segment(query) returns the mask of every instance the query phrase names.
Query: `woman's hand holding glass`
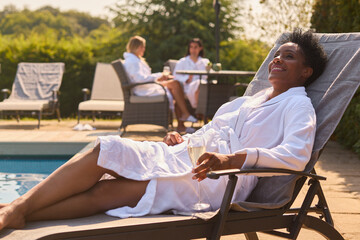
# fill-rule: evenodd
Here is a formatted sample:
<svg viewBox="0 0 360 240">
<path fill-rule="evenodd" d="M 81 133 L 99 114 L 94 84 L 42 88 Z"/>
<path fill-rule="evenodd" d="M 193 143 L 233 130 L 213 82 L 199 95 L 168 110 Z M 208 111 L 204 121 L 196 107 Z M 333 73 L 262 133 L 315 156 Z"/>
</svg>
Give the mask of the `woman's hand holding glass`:
<svg viewBox="0 0 360 240">
<path fill-rule="evenodd" d="M 193 167 L 195 168 L 197 164 L 197 161 L 201 155 L 202 156 L 205 152 L 206 146 L 204 137 L 200 135 L 193 135 L 188 138 L 187 143 L 187 147 L 189 156 L 191 160 Z M 198 182 L 198 202 L 193 206 L 193 210 L 196 211 L 201 211 L 208 210 L 210 206 L 209 204 L 201 202 L 201 189 L 200 182 Z"/>
<path fill-rule="evenodd" d="M 171 74 L 170 67 L 166 66 L 164 66 L 162 74 L 162 76 L 157 79 L 157 81 L 162 82 L 162 81 L 166 81 L 174 78 Z"/>
<path fill-rule="evenodd" d="M 192 173 L 194 173 L 193 179 L 196 180 L 201 181 L 207 177 L 206 174 L 211 171 L 217 170 L 234 169 L 240 169 L 244 163 L 247 155 L 245 154 L 223 154 L 211 152 L 207 152 L 203 154 L 202 154 L 197 161 L 197 167 L 193 169 Z"/>
<path fill-rule="evenodd" d="M 162 71 L 163 76 L 168 77 L 169 76 L 171 72 L 170 71 L 170 67 L 168 66 L 164 66 L 163 69 L 163 73 Z"/>
</svg>

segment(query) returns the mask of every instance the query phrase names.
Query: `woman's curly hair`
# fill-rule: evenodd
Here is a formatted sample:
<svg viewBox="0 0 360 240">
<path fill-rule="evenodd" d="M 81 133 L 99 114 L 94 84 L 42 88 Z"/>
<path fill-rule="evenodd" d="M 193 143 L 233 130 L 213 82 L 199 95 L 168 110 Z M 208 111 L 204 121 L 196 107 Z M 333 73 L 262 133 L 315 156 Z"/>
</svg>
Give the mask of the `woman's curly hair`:
<svg viewBox="0 0 360 240">
<path fill-rule="evenodd" d="M 313 71 L 312 75 L 307 79 L 304 85 L 308 86 L 318 78 L 323 72 L 325 68 L 327 61 L 327 57 L 325 52 L 319 42 L 317 37 L 312 33 L 314 32 L 310 30 L 303 32 L 301 29 L 297 28 L 283 39 L 281 41 L 282 44 L 289 42 L 296 43 L 302 50 L 305 57 L 305 65 L 311 67 Z"/>
</svg>

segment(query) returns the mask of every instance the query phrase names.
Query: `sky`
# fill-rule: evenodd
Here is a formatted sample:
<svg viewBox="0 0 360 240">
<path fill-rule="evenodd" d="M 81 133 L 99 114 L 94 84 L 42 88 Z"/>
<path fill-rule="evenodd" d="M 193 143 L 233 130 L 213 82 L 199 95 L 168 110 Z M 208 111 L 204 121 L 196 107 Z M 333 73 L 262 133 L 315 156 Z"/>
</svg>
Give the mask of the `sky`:
<svg viewBox="0 0 360 240">
<path fill-rule="evenodd" d="M 0 7 L 1 11 L 6 5 L 12 4 L 15 5 L 18 9 L 22 10 L 25 6 L 31 10 L 35 10 L 43 6 L 48 5 L 57 8 L 61 10 L 68 10 L 72 9 L 77 10 L 83 12 L 87 12 L 94 16 L 101 16 L 103 17 L 109 15 L 109 10 L 106 9 L 106 7 L 111 6 L 115 6 L 115 4 L 119 0 L 0 0 Z M 249 4 L 250 3 L 258 5 L 257 1 L 249 0 L 245 0 L 245 3 Z"/>
<path fill-rule="evenodd" d="M 71 9 L 89 13 L 93 16 L 98 16 L 105 17 L 109 15 L 109 10 L 106 9 L 107 6 L 115 6 L 116 0 L 0 0 L 0 9 L 3 10 L 4 6 L 11 4 L 16 6 L 18 9 L 22 10 L 25 6 L 31 10 L 35 10 L 46 5 L 49 5 L 55 8 L 59 8 L 61 10 L 69 10 Z"/>
<path fill-rule="evenodd" d="M 120 0 L 0 0 L 0 10 L 3 10 L 4 6 L 11 4 L 20 10 L 24 9 L 26 7 L 31 10 L 35 10 L 39 8 L 44 6 L 49 5 L 55 8 L 58 8 L 63 11 L 68 10 L 76 10 L 81 12 L 85 12 L 89 13 L 93 16 L 101 17 L 109 19 L 113 17 L 107 7 L 113 7 Z M 245 23 L 244 28 L 247 33 L 248 37 L 253 38 L 258 38 L 257 31 Z M 244 7 L 247 9 L 250 3 L 255 11 L 259 6 L 259 1 L 249 0 L 244 0 Z"/>
</svg>

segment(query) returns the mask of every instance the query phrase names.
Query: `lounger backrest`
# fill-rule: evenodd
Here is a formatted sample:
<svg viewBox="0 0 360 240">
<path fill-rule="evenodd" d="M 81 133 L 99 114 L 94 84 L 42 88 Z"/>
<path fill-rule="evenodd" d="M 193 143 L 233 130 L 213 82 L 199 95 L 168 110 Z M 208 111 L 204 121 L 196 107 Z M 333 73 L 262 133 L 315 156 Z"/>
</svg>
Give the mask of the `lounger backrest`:
<svg viewBox="0 0 360 240">
<path fill-rule="evenodd" d="M 317 128 L 315 142 L 311 159 L 306 167 L 306 171 L 311 171 L 317 161 L 319 154 L 334 131 L 353 96 L 357 90 L 360 84 L 360 33 L 345 33 L 343 34 L 317 34 L 322 45 L 328 56 L 328 64 L 323 74 L 313 83 L 307 89 L 308 95 L 311 99 L 315 109 L 317 117 Z M 260 208 L 278 208 L 290 201 L 297 178 L 294 176 L 277 176 L 271 177 L 261 178 L 258 184 L 249 198 L 247 202 L 239 203 L 244 209 L 250 210 Z M 273 58 L 274 54 L 281 44 L 280 40 L 284 36 L 281 36 L 272 49 L 247 89 L 245 95 L 252 95 L 264 88 L 271 86 L 267 81 L 268 74 L 268 64 Z"/>
<path fill-rule="evenodd" d="M 129 101 L 131 93 L 130 88 L 128 88 L 126 87 L 130 84 L 130 80 L 123 65 L 123 60 L 119 59 L 117 60 L 116 60 L 111 63 L 118 77 L 118 81 L 120 80 L 122 90 L 123 90 L 124 97 L 125 101 Z"/>
<path fill-rule="evenodd" d="M 169 66 L 170 68 L 171 74 L 175 75 L 173 74 L 175 74 L 174 71 L 176 65 L 178 61 L 179 60 L 172 59 L 170 59 L 166 61 L 164 65 L 165 66 Z"/>
<path fill-rule="evenodd" d="M 51 100 L 53 96 L 53 91 L 58 91 L 60 87 L 64 71 L 65 63 L 29 63 L 23 62 L 18 64 L 18 66 L 14 82 L 12 87 L 12 91 L 9 99 L 14 100 Z"/>
<path fill-rule="evenodd" d="M 114 69 L 110 63 L 97 63 L 94 78 L 91 94 L 91 100 L 124 100 L 122 89 L 116 73 Z"/>
</svg>

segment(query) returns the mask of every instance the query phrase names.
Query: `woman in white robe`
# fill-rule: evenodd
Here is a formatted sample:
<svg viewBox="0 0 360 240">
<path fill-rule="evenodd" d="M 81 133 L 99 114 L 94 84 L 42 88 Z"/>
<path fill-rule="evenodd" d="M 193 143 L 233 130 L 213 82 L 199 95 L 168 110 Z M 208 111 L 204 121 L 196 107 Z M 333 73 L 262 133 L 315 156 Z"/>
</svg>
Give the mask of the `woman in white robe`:
<svg viewBox="0 0 360 240">
<path fill-rule="evenodd" d="M 174 69 L 174 79 L 182 83 L 184 90 L 184 92 L 188 99 L 193 109 L 197 107 L 199 91 L 200 79 L 200 75 L 193 75 L 175 74 L 179 70 L 205 70 L 209 62 L 208 58 L 203 58 L 204 54 L 203 44 L 199 38 L 194 38 L 189 42 L 187 51 L 186 56 L 180 59 L 177 63 Z M 181 132 L 186 130 L 184 123 L 179 121 L 177 130 Z M 206 80 L 208 76 L 203 76 L 201 80 Z"/>
<path fill-rule="evenodd" d="M 191 211 L 194 204 L 198 201 L 197 188 L 204 192 L 202 201 L 210 204 L 212 210 L 219 208 L 222 194 L 225 188 L 226 179 L 212 180 L 206 178 L 206 173 L 212 170 L 266 167 L 284 168 L 296 170 L 303 170 L 309 160 L 314 140 L 316 122 L 315 113 L 304 87 L 319 76 L 324 69 L 326 58 L 321 48 L 313 39 L 312 33 L 296 30 L 284 43 L 276 53 L 273 60 L 269 65 L 269 78 L 272 88 L 267 89 L 251 97 L 243 97 L 222 106 L 215 115 L 214 119 L 194 134 L 202 134 L 208 139 L 207 152 L 198 159 L 199 166 L 193 169 L 186 150 L 186 139 L 192 135 L 181 136 L 175 132 L 168 133 L 162 142 L 138 142 L 114 136 L 100 137 L 94 149 L 75 157 L 58 169 L 46 179 L 27 193 L 10 204 L 0 206 L 0 229 L 7 227 L 22 227 L 26 220 L 62 219 L 88 216 L 102 211 L 113 216 L 126 217 L 160 213 L 167 210 L 172 210 L 176 213 Z M 233 201 L 245 200 L 257 182 L 257 178 L 253 176 L 241 176 L 236 187 Z M 109 174 L 114 178 L 108 179 L 101 178 L 105 174 Z M 195 180 L 201 181 L 198 186 Z"/>
<path fill-rule="evenodd" d="M 139 36 L 133 36 L 129 41 L 127 45 L 127 52 L 124 53 L 124 66 L 129 78 L 132 83 L 142 83 L 151 81 L 155 81 L 165 87 L 167 96 L 169 100 L 171 110 L 174 110 L 173 99 L 176 103 L 175 108 L 179 112 L 178 116 L 178 120 L 184 121 L 197 122 L 196 118 L 190 114 L 186 106 L 184 93 L 182 88 L 178 81 L 169 78 L 173 76 L 166 76 L 161 73 L 151 73 L 151 69 L 143 58 L 144 52 L 145 54 L 146 43 L 145 39 Z M 145 84 L 133 88 L 133 94 L 140 96 L 156 96 L 165 94 L 162 87 L 156 84 Z"/>
</svg>

